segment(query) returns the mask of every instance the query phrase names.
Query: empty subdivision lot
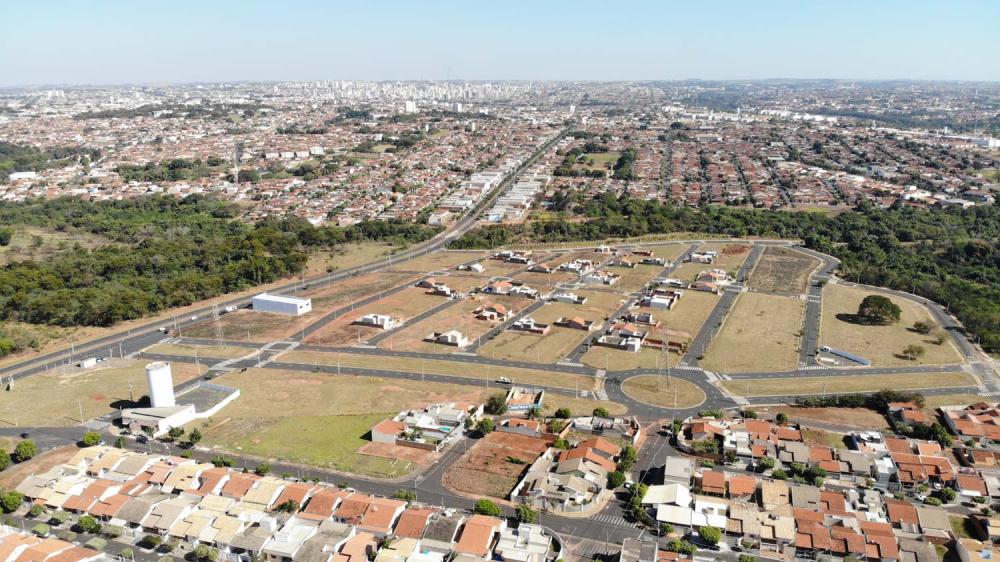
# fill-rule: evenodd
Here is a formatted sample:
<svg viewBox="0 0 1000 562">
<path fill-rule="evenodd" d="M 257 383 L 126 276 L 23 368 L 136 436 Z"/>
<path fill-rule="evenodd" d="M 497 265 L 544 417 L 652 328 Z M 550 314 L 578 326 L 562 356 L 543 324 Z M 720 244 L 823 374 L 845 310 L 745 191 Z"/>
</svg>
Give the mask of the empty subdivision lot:
<svg viewBox="0 0 1000 562">
<path fill-rule="evenodd" d="M 859 304 L 868 295 L 887 295 L 861 288 L 849 287 L 838 283 L 826 285 L 823 292 L 822 317 L 820 344 L 853 353 L 871 361 L 876 366 L 959 363 L 961 358 L 954 348 L 950 336 L 946 335 L 944 343 L 934 344 L 934 335 L 923 335 L 910 330 L 914 322 L 921 321 L 936 324 L 927 310 L 919 303 L 893 296 L 888 297 L 901 308 L 900 322 L 886 326 L 865 325 L 851 320 L 857 312 Z M 913 362 L 899 355 L 905 347 L 912 344 L 922 346 L 926 353 Z"/>
<path fill-rule="evenodd" d="M 828 394 L 859 392 L 872 392 L 884 389 L 905 390 L 915 390 L 935 388 L 954 388 L 976 386 L 975 379 L 966 373 L 927 373 L 814 377 L 799 377 L 756 379 L 737 379 L 725 381 L 724 386 L 733 394 L 743 396 L 749 391 L 749 396 L 787 396 L 820 394 L 824 392 Z"/>
<path fill-rule="evenodd" d="M 157 344 L 144 350 L 143 353 L 189 357 L 209 358 L 218 359 L 227 359 L 243 357 L 256 352 L 254 348 L 228 346 L 185 344 Z"/>
<path fill-rule="evenodd" d="M 764 251 L 749 277 L 748 283 L 750 287 L 764 291 L 784 292 L 798 294 L 802 293 L 806 290 L 811 272 L 820 264 L 819 260 L 791 249 L 782 247 L 768 246 Z"/>
<path fill-rule="evenodd" d="M 788 297 L 762 293 L 743 293 L 738 296 L 735 304 L 725 320 L 722 329 L 713 340 L 701 362 L 705 369 L 720 372 L 750 372 L 791 370 L 798 365 L 800 339 L 804 312 L 804 302 L 797 297 Z"/>
<path fill-rule="evenodd" d="M 189 428 L 198 426 L 204 434 L 203 444 L 229 451 L 335 469 L 369 476 L 394 477 L 405 474 L 414 468 L 408 462 L 360 454 L 359 448 L 370 442 L 367 437 L 372 426 L 404 409 L 417 408 L 433 403 L 456 401 L 482 402 L 487 394 L 487 389 L 465 385 L 266 369 L 250 369 L 243 373 L 232 372 L 218 378 L 215 382 L 241 389 L 241 396 L 211 419 L 194 422 Z"/>
<path fill-rule="evenodd" d="M 642 309 L 652 312 L 655 318 L 661 322 L 661 326 L 667 329 L 686 332 L 694 336 L 698 333 L 708 316 L 720 300 L 720 296 L 706 292 L 685 289 L 683 295 L 672 310 L 660 310 Z"/>
<path fill-rule="evenodd" d="M 530 305 L 534 301 L 521 297 L 477 295 L 457 302 L 453 305 L 429 317 L 398 330 L 392 335 L 380 341 L 378 347 L 385 349 L 405 351 L 417 351 L 433 353 L 451 353 L 457 350 L 456 347 L 423 341 L 432 333 L 457 330 L 472 342 L 500 322 L 480 320 L 475 317 L 475 310 L 487 304 L 500 304 L 516 312 Z"/>
<path fill-rule="evenodd" d="M 543 363 L 554 363 L 566 356 L 582 341 L 597 334 L 597 330 L 585 331 L 576 329 L 552 326 L 547 334 L 543 335 L 506 330 L 479 348 L 478 353 L 485 357 Z M 562 317 L 579 317 L 585 320 L 591 320 L 599 326 L 607 316 L 617 309 L 624 297 L 614 293 L 603 291 L 576 291 L 577 295 L 587 297 L 587 302 L 582 305 L 554 302 L 546 304 L 529 315 L 539 323 L 551 324 Z"/>
<path fill-rule="evenodd" d="M 677 353 L 671 352 L 664 354 L 661 350 L 647 347 L 641 348 L 639 352 L 635 352 L 594 345 L 582 356 L 581 361 L 585 364 L 593 367 L 610 371 L 619 371 L 643 368 L 652 369 L 675 367 L 681 358 Z"/>
<path fill-rule="evenodd" d="M 484 258 L 486 254 L 482 252 L 462 252 L 438 251 L 409 260 L 396 262 L 389 270 L 394 271 L 422 272 L 441 271 L 453 268 L 460 264 L 465 263 Z"/>
<path fill-rule="evenodd" d="M 367 305 L 362 306 L 335 319 L 307 337 L 307 342 L 334 345 L 350 344 L 359 341 L 365 341 L 369 338 L 385 332 L 378 328 L 353 324 L 358 319 L 367 314 L 384 314 L 405 322 L 420 314 L 437 306 L 450 302 L 446 297 L 430 295 L 425 288 L 409 287 Z"/>
<path fill-rule="evenodd" d="M 458 492 L 478 496 L 487 496 L 498 499 L 505 499 L 517 483 L 522 472 L 552 444 L 552 440 L 494 431 L 478 441 L 452 465 L 444 475 L 443 482 L 446 486 Z"/>
<path fill-rule="evenodd" d="M 484 365 L 476 363 L 384 355 L 369 355 L 350 353 L 334 353 L 296 350 L 281 355 L 276 361 L 283 363 L 296 363 L 306 365 L 318 365 L 334 366 L 339 364 L 344 371 L 355 368 L 387 370 L 413 374 L 414 379 L 419 380 L 420 374 L 450 376 L 492 381 L 500 377 L 510 378 L 515 384 L 585 390 L 596 390 L 598 380 L 592 376 L 492 365 Z"/>
<path fill-rule="evenodd" d="M 697 385 L 681 378 L 662 375 L 639 375 L 626 379 L 622 384 L 622 389 L 630 397 L 641 402 L 667 408 L 674 408 L 683 409 L 696 407 L 706 400 L 706 395 Z"/>
<path fill-rule="evenodd" d="M 612 286 L 611 289 L 628 292 L 633 292 L 643 288 L 658 274 L 665 268 L 663 266 L 645 265 L 640 264 L 633 268 L 621 267 L 613 267 L 607 268 L 610 272 L 621 276 L 619 282 Z"/>
<path fill-rule="evenodd" d="M 129 400 L 129 383 L 134 383 L 133 396 L 136 400 L 147 394 L 145 367 L 149 361 L 126 359 L 114 359 L 87 370 L 75 368 L 55 369 L 16 380 L 13 389 L 4 393 L 3 401 L 0 405 L 0 426 L 69 426 L 81 423 L 80 412 L 82 408 L 84 422 L 122 407 L 135 407 Z M 195 365 L 183 364 L 172 364 L 173 384 L 179 384 L 197 376 Z"/>
</svg>

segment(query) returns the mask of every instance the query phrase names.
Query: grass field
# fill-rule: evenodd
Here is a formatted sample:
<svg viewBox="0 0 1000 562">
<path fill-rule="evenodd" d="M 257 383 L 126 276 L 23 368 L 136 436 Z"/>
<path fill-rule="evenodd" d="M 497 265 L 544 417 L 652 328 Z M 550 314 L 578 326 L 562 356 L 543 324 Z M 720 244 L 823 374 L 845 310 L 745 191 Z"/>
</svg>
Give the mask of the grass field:
<svg viewBox="0 0 1000 562">
<path fill-rule="evenodd" d="M 407 261 L 400 261 L 397 265 L 395 262 L 389 271 L 403 271 L 420 272 L 424 273 L 432 271 L 442 271 L 451 269 L 460 264 L 472 261 L 478 258 L 485 258 L 486 252 L 459 252 L 439 251 L 423 255 Z"/>
<path fill-rule="evenodd" d="M 748 389 L 751 397 L 758 396 L 784 396 L 845 393 L 856 392 L 872 392 L 884 389 L 907 390 L 976 386 L 976 381 L 966 373 L 957 372 L 953 373 L 926 373 L 814 377 L 800 377 L 757 379 L 741 379 L 724 381 L 723 385 L 734 395 L 745 396 Z"/>
<path fill-rule="evenodd" d="M 133 398 L 138 399 L 148 392 L 144 367 L 149 361 L 115 359 L 100 365 L 110 365 L 83 370 L 77 368 L 55 369 L 15 381 L 12 391 L 4 391 L 0 403 L 0 426 L 69 426 L 81 423 L 80 414 L 81 408 L 84 421 L 97 417 L 120 407 L 129 407 L 129 382 L 133 383 Z M 172 364 L 173 384 L 179 384 L 196 376 L 195 364 Z"/>
<path fill-rule="evenodd" d="M 921 305 L 907 299 L 888 297 L 902 309 L 899 323 L 887 326 L 864 325 L 851 321 L 851 317 L 856 314 L 860 303 L 866 296 L 877 293 L 861 288 L 850 287 L 840 284 L 828 284 L 823 290 L 822 319 L 820 338 L 820 345 L 827 345 L 858 355 L 871 361 L 876 366 L 958 363 L 961 359 L 948 336 L 941 345 L 933 343 L 933 336 L 923 335 L 910 330 L 914 322 L 923 321 L 934 324 L 930 313 Z M 921 345 L 926 353 L 914 362 L 900 355 L 903 349 L 910 344 Z"/>
<path fill-rule="evenodd" d="M 592 413 L 594 409 L 601 407 L 606 408 L 611 416 L 623 415 L 628 411 L 625 406 L 616 402 L 568 396 L 551 393 L 547 393 L 544 399 L 542 410 L 542 415 L 547 416 L 552 416 L 557 409 L 564 408 L 568 408 L 573 415 L 587 415 Z"/>
<path fill-rule="evenodd" d="M 741 293 L 738 297 L 721 330 L 712 341 L 700 365 L 709 370 L 719 372 L 747 372 L 791 370 L 798 365 L 800 337 L 804 312 L 804 302 L 796 297 L 785 297 L 762 293 Z"/>
<path fill-rule="evenodd" d="M 639 375 L 626 379 L 622 384 L 622 389 L 629 396 L 638 401 L 666 408 L 686 409 L 698 406 L 706 400 L 706 394 L 695 384 L 680 378 L 655 375 Z"/>
<path fill-rule="evenodd" d="M 805 292 L 808 284 L 810 273 L 820 264 L 819 260 L 805 254 L 787 248 L 768 246 L 764 251 L 749 277 L 748 285 L 755 289 L 766 291 L 784 292 L 798 294 Z"/>
<path fill-rule="evenodd" d="M 453 401 L 481 402 L 489 393 L 483 388 L 452 384 L 302 372 L 250 369 L 243 373 L 230 373 L 216 379 L 217 383 L 240 388 L 241 396 L 212 419 L 194 422 L 205 433 L 203 444 L 258 456 L 308 464 L 372 476 L 394 477 L 406 474 L 412 466 L 386 458 L 358 454 L 358 449 L 369 441 L 365 438 L 373 424 L 404 409 L 421 407 L 430 403 Z"/>
<path fill-rule="evenodd" d="M 383 243 L 369 242 L 336 245 L 328 251 L 316 251 L 310 255 L 306 266 L 305 277 L 311 277 L 325 273 L 364 265 L 382 259 L 398 250 L 398 246 Z"/>
<path fill-rule="evenodd" d="M 183 344 L 158 344 L 145 349 L 144 353 L 192 357 L 196 356 L 202 358 L 226 359 L 242 357 L 255 352 L 255 349 L 230 346 L 205 345 Z"/>
<path fill-rule="evenodd" d="M 592 390 L 596 389 L 597 379 L 593 377 L 564 373 L 453 361 L 407 357 L 356 354 L 352 353 L 332 353 L 309 351 L 292 351 L 279 356 L 278 361 L 284 363 L 335 365 L 339 363 L 342 369 L 346 371 L 352 367 L 460 377 L 491 381 L 503 376 L 510 378 L 516 383 L 569 389 Z"/>
<path fill-rule="evenodd" d="M 611 151 L 613 152 L 586 153 L 582 155 L 578 162 L 573 165 L 573 170 L 590 171 L 600 170 L 610 172 L 620 157 L 620 152 Z"/>
<path fill-rule="evenodd" d="M 943 406 L 965 406 L 984 401 L 984 396 L 977 394 L 945 394 L 933 395 L 925 397 L 924 408 L 935 408 Z"/>
</svg>

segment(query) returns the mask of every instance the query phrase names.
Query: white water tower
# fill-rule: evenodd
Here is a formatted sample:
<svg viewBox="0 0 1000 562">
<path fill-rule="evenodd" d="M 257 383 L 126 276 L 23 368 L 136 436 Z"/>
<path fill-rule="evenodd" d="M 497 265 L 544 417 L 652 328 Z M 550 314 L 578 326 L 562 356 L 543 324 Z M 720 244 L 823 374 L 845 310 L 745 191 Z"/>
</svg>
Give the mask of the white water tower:
<svg viewBox="0 0 1000 562">
<path fill-rule="evenodd" d="M 172 378 L 171 366 L 169 362 L 158 361 L 146 365 L 147 382 L 149 387 L 151 406 L 155 408 L 166 407 L 173 407 L 176 405 L 173 387 Z"/>
</svg>

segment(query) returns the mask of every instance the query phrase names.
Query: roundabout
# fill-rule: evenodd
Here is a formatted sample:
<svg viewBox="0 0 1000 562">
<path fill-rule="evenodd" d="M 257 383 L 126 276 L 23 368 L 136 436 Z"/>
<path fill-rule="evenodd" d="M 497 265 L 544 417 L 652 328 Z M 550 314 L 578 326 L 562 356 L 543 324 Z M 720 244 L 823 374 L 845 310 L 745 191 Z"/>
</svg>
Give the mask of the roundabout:
<svg viewBox="0 0 1000 562">
<path fill-rule="evenodd" d="M 653 407 L 682 410 L 694 408 L 704 403 L 707 399 L 706 393 L 694 383 L 676 376 L 649 374 L 631 376 L 621 383 L 621 387 L 624 394 L 633 400 Z"/>
</svg>

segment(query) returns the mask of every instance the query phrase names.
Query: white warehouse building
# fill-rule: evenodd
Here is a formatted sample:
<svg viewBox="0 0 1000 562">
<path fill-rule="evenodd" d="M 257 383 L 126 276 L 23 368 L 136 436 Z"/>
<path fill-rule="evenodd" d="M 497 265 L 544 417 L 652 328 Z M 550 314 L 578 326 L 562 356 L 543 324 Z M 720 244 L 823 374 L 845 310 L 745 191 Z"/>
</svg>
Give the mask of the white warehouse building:
<svg viewBox="0 0 1000 562">
<path fill-rule="evenodd" d="M 311 299 L 305 298 L 297 298 L 264 293 L 252 297 L 252 307 L 254 311 L 283 314 L 298 316 L 311 312 Z"/>
</svg>

